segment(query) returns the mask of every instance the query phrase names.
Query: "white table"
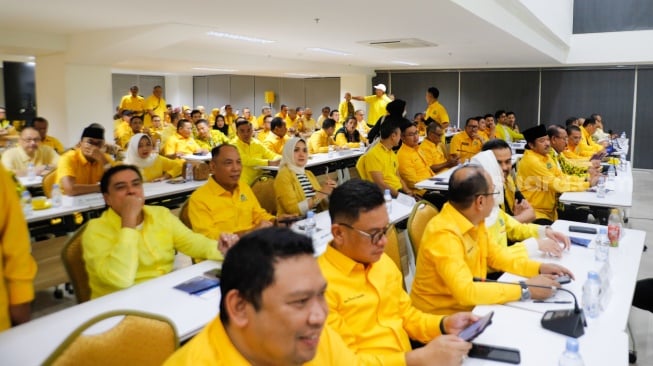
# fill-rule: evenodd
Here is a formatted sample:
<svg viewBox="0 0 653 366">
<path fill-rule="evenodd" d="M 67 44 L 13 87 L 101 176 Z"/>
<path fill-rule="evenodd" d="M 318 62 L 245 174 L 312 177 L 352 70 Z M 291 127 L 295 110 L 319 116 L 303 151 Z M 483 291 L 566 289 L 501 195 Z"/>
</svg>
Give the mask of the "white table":
<svg viewBox="0 0 653 366">
<path fill-rule="evenodd" d="M 202 296 L 190 295 L 172 287 L 214 268 L 220 267 L 220 262 L 206 261 L 200 263 L 106 296 L 53 313 L 0 333 L 0 364 L 10 366 L 34 365 L 41 364 L 70 333 L 84 322 L 95 316 L 109 311 L 126 309 L 147 312 L 161 315 L 173 321 L 180 339 L 185 340 L 196 334 L 219 313 L 220 291 L 214 290 Z"/>
<path fill-rule="evenodd" d="M 306 165 L 306 168 L 309 168 L 327 164 L 347 159 L 359 157 L 365 153 L 357 149 L 344 149 L 346 150 L 335 151 L 331 154 L 327 153 L 318 153 L 309 155 L 309 159 Z M 269 171 L 278 171 L 279 167 L 277 166 L 259 166 L 258 169 Z"/>
<path fill-rule="evenodd" d="M 633 182 L 631 164 L 628 162 L 626 171 L 618 171 L 614 181 L 608 181 L 605 188 L 609 189 L 604 198 L 598 198 L 595 192 L 588 191 L 578 192 L 565 192 L 559 197 L 560 202 L 568 204 L 573 204 L 605 207 L 622 208 L 631 208 L 632 204 Z"/>
<path fill-rule="evenodd" d="M 210 152 L 208 154 L 202 155 L 192 155 L 190 154 L 182 156 L 181 158 L 187 161 L 210 161 L 212 158 L 212 156 Z"/>
<path fill-rule="evenodd" d="M 36 176 L 32 179 L 28 179 L 30 178 L 26 177 L 17 177 L 21 185 L 27 188 L 35 187 L 39 187 L 42 185 L 43 177 L 41 176 Z"/>
</svg>

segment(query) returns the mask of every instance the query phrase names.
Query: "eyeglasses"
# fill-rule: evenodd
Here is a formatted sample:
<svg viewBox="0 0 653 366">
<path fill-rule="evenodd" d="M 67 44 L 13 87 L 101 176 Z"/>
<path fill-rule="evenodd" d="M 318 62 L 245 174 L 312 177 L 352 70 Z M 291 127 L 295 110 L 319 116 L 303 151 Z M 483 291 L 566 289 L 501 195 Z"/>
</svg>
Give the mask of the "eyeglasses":
<svg viewBox="0 0 653 366">
<path fill-rule="evenodd" d="M 369 238 L 370 238 L 372 245 L 376 245 L 381 240 L 383 236 L 385 236 L 392 225 L 390 224 L 389 224 L 384 228 L 378 231 L 372 232 L 374 233 L 369 233 L 358 229 L 348 224 L 344 223 L 338 223 L 338 225 L 341 225 L 348 228 L 356 231 L 360 234 Z"/>
<path fill-rule="evenodd" d="M 27 143 L 39 143 L 41 142 L 41 138 L 21 138 L 21 140 Z"/>
<path fill-rule="evenodd" d="M 481 196 L 491 196 L 498 195 L 501 193 L 497 191 L 497 192 L 484 193 L 480 193 L 475 195 L 476 197 Z"/>
<path fill-rule="evenodd" d="M 480 127 L 477 125 L 469 125 L 466 127 L 473 129 L 477 129 Z"/>
</svg>

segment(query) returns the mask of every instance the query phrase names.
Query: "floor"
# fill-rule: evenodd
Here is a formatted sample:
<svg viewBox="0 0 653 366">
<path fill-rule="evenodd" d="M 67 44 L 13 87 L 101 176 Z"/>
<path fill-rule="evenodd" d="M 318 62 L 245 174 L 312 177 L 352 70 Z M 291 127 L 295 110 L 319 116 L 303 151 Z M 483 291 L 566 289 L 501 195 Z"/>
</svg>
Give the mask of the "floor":
<svg viewBox="0 0 653 366">
<path fill-rule="evenodd" d="M 634 181 L 633 207 L 629 212 L 629 222 L 627 226 L 633 229 L 643 230 L 647 232 L 647 242 L 651 243 L 653 236 L 653 190 L 649 189 L 653 184 L 653 170 L 637 170 L 633 171 Z M 637 352 L 637 365 L 653 365 L 653 314 L 632 307 L 629 321 L 635 341 Z M 36 318 L 71 306 L 75 304 L 74 296 L 64 292 L 64 299 L 55 299 L 52 295 L 52 290 L 47 291 L 41 291 L 36 294 L 33 310 L 33 317 Z M 644 278 L 653 277 L 653 246 L 649 245 L 652 249 L 642 254 L 638 278 Z M 190 265 L 189 258 L 182 256 L 178 256 L 175 267 Z"/>
</svg>

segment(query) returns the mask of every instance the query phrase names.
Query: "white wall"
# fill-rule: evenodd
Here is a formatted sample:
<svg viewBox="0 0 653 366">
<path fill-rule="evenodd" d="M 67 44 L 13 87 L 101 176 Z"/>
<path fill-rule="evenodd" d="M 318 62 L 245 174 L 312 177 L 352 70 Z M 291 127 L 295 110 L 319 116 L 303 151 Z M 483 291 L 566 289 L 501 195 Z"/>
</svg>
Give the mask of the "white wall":
<svg viewBox="0 0 653 366">
<path fill-rule="evenodd" d="M 169 75 L 165 75 L 165 95 L 167 103 L 176 107 L 183 105 L 194 106 L 193 101 L 193 76 Z"/>
<path fill-rule="evenodd" d="M 340 88 L 341 90 L 339 102 L 343 100 L 345 92 L 350 92 L 354 96 L 364 96 L 371 95 L 372 88 L 371 75 L 356 75 L 340 76 Z M 355 109 L 360 109 L 364 110 L 367 116 L 367 105 L 365 102 L 352 100 Z M 313 110 L 315 118 L 319 117 L 320 111 Z M 338 108 L 336 104 L 335 108 Z"/>
<path fill-rule="evenodd" d="M 568 43 L 569 43 L 573 28 L 573 1 L 565 0 L 549 0 L 545 1 L 539 0 L 520 0 L 523 5 L 530 10 L 532 14 L 536 17 L 554 33 L 561 39 Z"/>
</svg>

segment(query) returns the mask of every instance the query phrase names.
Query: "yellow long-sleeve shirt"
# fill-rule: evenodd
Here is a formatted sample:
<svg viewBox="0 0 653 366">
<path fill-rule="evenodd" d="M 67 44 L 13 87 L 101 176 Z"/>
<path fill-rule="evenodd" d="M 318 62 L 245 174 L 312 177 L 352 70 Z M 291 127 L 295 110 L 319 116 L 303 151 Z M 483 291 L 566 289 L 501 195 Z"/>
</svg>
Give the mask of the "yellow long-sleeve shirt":
<svg viewBox="0 0 653 366">
<path fill-rule="evenodd" d="M 230 139 L 220 131 L 218 130 L 211 129 L 209 133 L 210 133 L 210 137 L 205 139 L 199 136 L 195 137 L 195 142 L 203 149 L 210 151 L 215 147 L 222 144 L 230 142 Z"/>
<path fill-rule="evenodd" d="M 354 130 L 353 139 L 350 134 L 348 138 L 345 128 L 341 128 L 336 131 L 335 136 L 335 144 L 338 146 L 346 146 L 350 148 L 360 148 L 360 142 L 366 143 L 367 139 L 363 136 L 362 136 L 358 130 Z M 348 141 L 352 139 L 354 141 Z"/>
<path fill-rule="evenodd" d="M 109 208 L 99 218 L 91 220 L 84 231 L 82 238 L 83 255 L 86 265 L 93 299 L 131 286 L 138 283 L 169 273 L 173 269 L 175 250 L 195 258 L 222 260 L 223 256 L 218 249 L 217 241 L 191 231 L 175 216 L 167 208 L 159 206 L 143 206 L 144 220 L 141 227 L 136 229 L 122 227 L 122 220 L 116 212 Z"/>
<path fill-rule="evenodd" d="M 379 119 L 387 113 L 386 108 L 387 104 L 392 100 L 386 95 L 388 94 L 383 94 L 380 98 L 376 95 L 365 96 L 364 100 L 368 105 L 368 115 L 367 124 L 371 126 L 375 125 Z"/>
<path fill-rule="evenodd" d="M 163 148 L 163 155 L 173 155 L 180 152 L 184 154 L 190 155 L 196 153 L 202 149 L 192 137 L 186 138 L 179 134 L 180 133 L 176 133 L 167 139 Z"/>
<path fill-rule="evenodd" d="M 242 165 L 241 179 L 249 185 L 253 184 L 257 177 L 261 175 L 264 172 L 256 167 L 260 166 L 267 166 L 269 160 L 276 160 L 281 159 L 279 155 L 269 150 L 258 141 L 253 138 L 248 145 L 239 138 L 235 138 L 233 142 L 239 152 Z"/>
<path fill-rule="evenodd" d="M 429 222 L 425 230 L 417 258 L 416 272 L 411 293 L 411 298 L 415 307 L 429 313 L 450 314 L 461 311 L 470 311 L 475 305 L 486 304 L 498 304 L 521 299 L 521 287 L 508 284 L 472 282 L 474 277 L 485 278 L 488 266 L 520 275 L 530 277 L 538 274 L 540 263 L 512 253 L 505 247 L 491 243 L 484 223 L 475 226 L 447 202 L 440 213 Z"/>
<path fill-rule="evenodd" d="M 592 137 L 589 133 L 583 126 L 580 127 L 582 135 L 581 140 L 579 144 L 580 147 L 583 152 L 582 156 L 587 156 L 587 154 L 592 155 L 603 150 L 603 146 L 595 142 Z"/>
<path fill-rule="evenodd" d="M 526 150 L 522 158 L 518 164 L 517 175 L 517 186 L 524 196 L 535 210 L 537 218 L 544 218 L 553 221 L 557 220 L 557 203 L 559 195 L 564 192 L 573 191 L 583 191 L 589 188 L 589 184 L 585 178 L 567 175 L 562 172 L 548 154 L 544 155 L 539 154 L 531 150 Z"/>
<path fill-rule="evenodd" d="M 328 152 L 328 147 L 331 145 L 336 145 L 332 137 L 328 135 L 324 129 L 314 132 L 311 136 L 309 140 L 309 153 L 311 154 Z"/>
<path fill-rule="evenodd" d="M 75 178 L 75 184 L 95 184 L 99 182 L 105 170 L 104 165 L 97 161 L 92 162 L 88 161 L 79 148 L 64 153 L 60 158 L 57 167 L 57 173 L 56 182 L 61 185 L 61 181 L 63 177 L 68 176 Z M 112 158 L 107 154 L 105 154 L 105 158 L 111 165 L 115 164 Z"/>
<path fill-rule="evenodd" d="M 52 148 L 59 154 L 63 154 L 65 149 L 64 148 L 61 142 L 56 138 L 48 135 L 45 138 L 42 142 L 43 147 L 44 146 L 48 146 Z"/>
<path fill-rule="evenodd" d="M 378 262 L 366 266 L 353 260 L 329 245 L 323 255 L 318 258 L 318 262 L 325 278 L 329 284 L 325 296 L 330 311 L 326 323 L 340 334 L 348 347 L 358 353 L 376 354 L 383 357 L 385 364 L 404 364 L 405 353 L 411 350 L 409 337 L 425 343 L 440 335 L 439 326 L 443 316 L 424 313 L 416 309 L 402 286 L 402 275 L 389 257 L 384 254 Z"/>
<path fill-rule="evenodd" d="M 213 178 L 209 178 L 206 184 L 197 189 L 190 197 L 188 209 L 189 217 L 192 223 L 193 230 L 210 238 L 217 239 L 222 232 L 237 232 L 251 230 L 264 220 L 274 220 L 275 217 L 262 208 L 250 187 L 242 179 L 233 193 L 226 190 L 216 182 Z"/>
<path fill-rule="evenodd" d="M 282 155 L 285 142 L 289 139 L 285 134 L 282 138 L 273 133 L 269 133 L 265 140 L 263 141 L 263 145 L 269 150 L 279 155 Z"/>
<path fill-rule="evenodd" d="M 428 139 L 424 139 L 418 148 L 421 154 L 425 159 L 429 167 L 445 163 L 447 160 L 446 154 L 443 148 L 443 144 L 441 143 L 437 145 Z M 437 173 L 447 170 L 445 168 L 435 173 Z"/>
<path fill-rule="evenodd" d="M 508 126 L 501 124 L 497 124 L 495 132 L 495 137 L 501 139 L 507 142 L 515 142 L 519 140 L 523 140 L 524 138 L 523 134 L 517 132 Z"/>
<path fill-rule="evenodd" d="M 2 276 L 0 283 L 0 331 L 11 328 L 11 321 L 9 311 L 9 306 L 31 302 L 34 298 L 33 280 L 37 271 L 37 265 L 31 254 L 30 237 L 27 226 L 16 191 L 16 187 L 9 173 L 4 168 L 0 167 L 0 272 Z"/>
<path fill-rule="evenodd" d="M 453 136 L 450 143 L 450 153 L 458 155 L 462 161 L 470 159 L 479 152 L 480 152 L 483 144 L 483 142 L 479 137 L 473 139 L 464 131 Z"/>
<path fill-rule="evenodd" d="M 150 182 L 155 179 L 162 177 L 164 174 L 168 174 L 172 178 L 179 176 L 181 174 L 184 162 L 184 159 L 169 159 L 163 156 L 158 155 L 156 159 L 152 165 L 146 168 L 141 169 L 141 173 L 145 182 Z"/>
<path fill-rule="evenodd" d="M 428 106 L 425 112 L 425 119 L 430 118 L 441 124 L 450 122 L 448 114 L 444 106 L 440 105 L 439 101 L 435 101 Z"/>
<path fill-rule="evenodd" d="M 399 165 L 399 173 L 401 177 L 408 186 L 409 188 L 414 189 L 416 183 L 432 177 L 434 174 L 427 163 L 425 158 L 420 152 L 418 148 L 412 148 L 405 144 L 403 144 L 397 153 L 397 157 Z M 422 190 L 418 193 L 424 194 L 424 190 Z"/>
<path fill-rule="evenodd" d="M 538 238 L 540 226 L 532 223 L 527 224 L 521 223 L 499 208 L 497 220 L 491 225 L 487 227 L 490 243 L 494 243 L 507 248 L 512 253 L 517 256 L 529 256 L 529 249 L 524 241 L 530 238 Z M 508 247 L 508 239 L 516 243 Z"/>
<path fill-rule="evenodd" d="M 276 196 L 277 208 L 277 214 L 287 214 L 304 215 L 308 210 L 308 205 L 304 191 L 295 173 L 285 166 L 280 168 L 274 182 L 274 187 Z M 306 170 L 305 173 L 314 191 L 319 191 L 321 187 L 317 179 L 312 172 Z"/>
<path fill-rule="evenodd" d="M 374 182 L 371 172 L 380 172 L 383 176 L 384 182 L 394 190 L 398 190 L 402 188 L 402 185 L 398 173 L 398 160 L 396 155 L 392 150 L 385 147 L 382 143 L 378 143 L 365 154 L 358 159 L 356 166 L 358 172 L 359 172 L 361 179 Z"/>
</svg>

